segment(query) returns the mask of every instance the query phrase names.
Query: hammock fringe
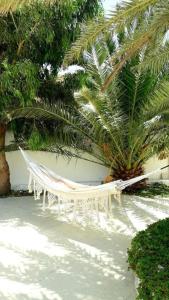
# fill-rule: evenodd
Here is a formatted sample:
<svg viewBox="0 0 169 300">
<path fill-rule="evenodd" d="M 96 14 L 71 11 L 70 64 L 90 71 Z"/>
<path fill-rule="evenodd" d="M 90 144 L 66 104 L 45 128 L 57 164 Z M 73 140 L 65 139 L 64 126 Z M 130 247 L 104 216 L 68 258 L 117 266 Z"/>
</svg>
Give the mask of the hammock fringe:
<svg viewBox="0 0 169 300">
<path fill-rule="evenodd" d="M 57 203 L 57 211 L 59 215 L 64 214 L 68 212 L 73 212 L 74 218 L 75 220 L 78 212 L 85 216 L 88 214 L 95 212 L 98 220 L 99 218 L 99 211 L 104 211 L 108 218 L 112 213 L 112 196 L 121 203 L 121 194 L 123 189 L 156 173 L 161 172 L 165 167 L 156 169 L 156 170 L 144 175 L 136 177 L 132 179 L 124 181 L 120 180 L 96 186 L 92 186 L 80 184 L 64 178 L 56 174 L 47 168 L 43 165 L 39 164 L 30 158 L 28 154 L 20 148 L 20 150 L 25 161 L 29 172 L 30 173 L 28 187 L 29 192 L 33 191 L 35 200 L 38 200 L 43 193 L 43 210 L 51 207 L 55 203 Z"/>
</svg>

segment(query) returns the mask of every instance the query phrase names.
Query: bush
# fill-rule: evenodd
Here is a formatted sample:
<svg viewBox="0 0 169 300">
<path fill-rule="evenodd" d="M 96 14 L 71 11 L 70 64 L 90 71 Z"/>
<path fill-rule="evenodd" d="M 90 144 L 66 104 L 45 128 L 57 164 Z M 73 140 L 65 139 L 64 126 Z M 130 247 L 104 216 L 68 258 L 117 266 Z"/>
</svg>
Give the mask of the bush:
<svg viewBox="0 0 169 300">
<path fill-rule="evenodd" d="M 159 196 L 159 195 L 163 197 L 169 197 L 169 186 L 166 185 L 161 183 L 151 183 L 153 184 L 149 184 L 143 188 L 139 190 L 133 191 L 134 194 L 140 196 L 146 197 L 150 197 Z"/>
<path fill-rule="evenodd" d="M 128 251 L 128 259 L 129 265 L 135 272 L 140 280 L 137 299 L 142 300 L 169 300 L 169 218 L 162 220 L 157 222 L 151 225 L 144 231 L 139 232 L 133 240 L 132 239 L 131 247 Z"/>
</svg>

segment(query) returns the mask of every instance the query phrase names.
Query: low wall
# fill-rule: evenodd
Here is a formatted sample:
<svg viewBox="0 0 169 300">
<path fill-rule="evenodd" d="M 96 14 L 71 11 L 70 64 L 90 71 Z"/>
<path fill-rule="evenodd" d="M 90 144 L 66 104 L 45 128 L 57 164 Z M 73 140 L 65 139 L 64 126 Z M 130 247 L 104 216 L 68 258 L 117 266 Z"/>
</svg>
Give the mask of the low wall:
<svg viewBox="0 0 169 300">
<path fill-rule="evenodd" d="M 79 182 L 89 184 L 98 184 L 102 181 L 105 176 L 109 174 L 109 170 L 102 166 L 83 160 L 73 158 L 69 161 L 60 156 L 57 159 L 56 154 L 47 152 L 34 152 L 28 151 L 32 157 L 32 158 L 48 167 L 58 174 L 69 179 Z M 18 188 L 26 189 L 28 181 L 28 174 L 25 163 L 21 155 L 20 151 L 14 151 L 6 153 L 10 169 L 11 179 L 11 184 L 13 189 L 20 189 Z M 169 159 L 160 160 L 155 156 L 148 160 L 144 167 L 146 173 L 169 164 Z M 155 174 L 148 180 L 153 181 L 161 181 L 161 180 L 165 183 L 169 183 L 169 167 L 167 169 L 160 173 Z M 8 131 L 6 139 L 6 145 L 10 144 L 13 139 L 13 135 Z M 86 159 L 90 157 L 86 155 Z"/>
<path fill-rule="evenodd" d="M 60 156 L 56 158 L 56 154 L 47 152 L 34 152 L 28 151 L 32 158 L 38 162 L 43 164 L 52 170 L 56 173 L 64 177 L 72 180 L 78 182 L 95 185 L 101 183 L 104 177 L 109 173 L 108 169 L 102 166 L 83 160 L 73 158 L 69 161 Z M 22 157 L 20 151 L 15 151 L 6 153 L 10 169 L 11 183 L 13 189 L 26 189 L 28 181 L 28 173 L 25 162 Z M 155 156 L 146 163 L 145 168 L 146 173 L 151 171 L 159 167 L 164 166 L 168 164 L 168 160 L 159 161 Z M 169 168 L 161 173 L 154 174 L 149 180 L 152 181 L 157 181 L 169 179 Z M 86 158 L 90 158 L 87 155 Z"/>
<path fill-rule="evenodd" d="M 163 167 L 169 164 L 169 160 L 168 158 L 163 160 L 160 160 L 156 157 L 158 156 L 153 156 L 153 157 L 149 159 L 146 163 L 144 167 L 145 173 L 155 170 L 155 169 Z M 165 180 L 169 179 L 169 168 L 167 168 L 162 171 L 162 172 L 154 174 L 154 175 L 149 178 L 150 181 L 158 181 Z"/>
<path fill-rule="evenodd" d="M 41 151 L 34 152 L 28 151 L 28 153 L 32 158 L 38 162 L 43 164 L 52 170 L 56 173 L 64 177 L 74 181 L 89 184 L 99 184 L 108 173 L 108 169 L 100 165 L 96 164 L 83 160 L 73 158 L 69 161 L 61 156 L 57 157 L 56 158 L 56 154 L 47 152 L 39 152 Z M 28 173 L 25 162 L 22 157 L 20 151 L 14 151 L 8 152 L 6 154 L 10 169 L 11 184 L 13 189 L 26 189 L 28 182 Z M 87 155 L 86 158 L 90 158 Z"/>
</svg>

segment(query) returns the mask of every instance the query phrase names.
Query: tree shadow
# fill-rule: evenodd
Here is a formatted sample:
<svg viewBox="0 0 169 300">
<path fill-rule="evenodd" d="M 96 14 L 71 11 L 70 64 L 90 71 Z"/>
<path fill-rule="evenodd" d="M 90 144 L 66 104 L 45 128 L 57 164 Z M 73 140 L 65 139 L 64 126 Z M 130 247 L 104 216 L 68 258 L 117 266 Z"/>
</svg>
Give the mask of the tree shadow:
<svg viewBox="0 0 169 300">
<path fill-rule="evenodd" d="M 167 218 L 169 215 L 169 200 L 161 198 L 146 198 L 138 196 L 131 196 L 125 195 L 123 198 L 123 207 L 125 211 L 128 218 L 133 226 L 134 229 L 135 227 L 136 232 L 142 230 L 146 229 L 148 225 L 161 219 Z"/>
<path fill-rule="evenodd" d="M 34 202 L 31 197 L 25 197 L 23 198 L 14 198 L 0 199 L 1 212 L 0 231 L 0 299 L 22 300 L 77 300 L 122 300 L 135 299 L 134 283 L 132 273 L 128 271 L 127 258 L 127 249 L 130 244 L 132 234 L 134 232 L 125 212 L 119 205 L 114 203 L 114 216 L 110 217 L 107 223 L 104 215 L 100 216 L 100 225 L 87 221 L 82 224 L 78 223 L 74 224 L 68 220 L 59 220 L 54 212 L 50 211 L 42 212 L 40 202 Z"/>
</svg>

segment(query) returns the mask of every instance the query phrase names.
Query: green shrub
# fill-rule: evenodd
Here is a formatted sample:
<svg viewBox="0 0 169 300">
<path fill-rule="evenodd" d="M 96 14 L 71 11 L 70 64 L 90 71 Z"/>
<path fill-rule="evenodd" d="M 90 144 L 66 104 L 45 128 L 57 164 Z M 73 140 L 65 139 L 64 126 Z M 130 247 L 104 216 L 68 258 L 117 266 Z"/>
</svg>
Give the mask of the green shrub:
<svg viewBox="0 0 169 300">
<path fill-rule="evenodd" d="M 153 184 L 149 184 L 143 188 L 132 192 L 135 193 L 133 194 L 140 196 L 146 197 L 150 197 L 159 196 L 159 195 L 165 197 L 169 197 L 169 186 L 166 185 L 161 183 L 151 183 Z"/>
<path fill-rule="evenodd" d="M 132 239 L 131 247 L 128 251 L 128 259 L 129 265 L 135 272 L 140 280 L 137 299 L 142 300 L 169 300 L 169 218 L 162 220 L 157 222 L 151 225 L 144 231 L 139 232 L 133 240 Z"/>
</svg>

